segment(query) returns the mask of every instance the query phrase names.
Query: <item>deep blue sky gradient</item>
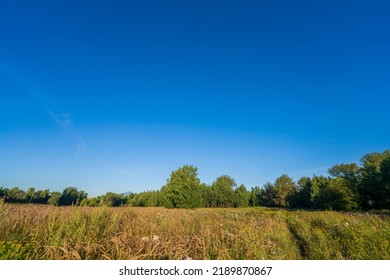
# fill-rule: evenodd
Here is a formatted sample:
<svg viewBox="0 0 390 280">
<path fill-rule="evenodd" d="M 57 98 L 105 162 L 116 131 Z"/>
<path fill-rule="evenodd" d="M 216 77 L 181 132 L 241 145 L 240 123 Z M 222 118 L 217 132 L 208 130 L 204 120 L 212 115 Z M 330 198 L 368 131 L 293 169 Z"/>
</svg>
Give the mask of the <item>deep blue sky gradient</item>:
<svg viewBox="0 0 390 280">
<path fill-rule="evenodd" d="M 249 188 L 266 182 L 286 173 L 295 179 L 316 174 L 324 174 L 333 163 L 356 162 L 366 153 L 388 149 L 390 141 L 390 2 L 384 1 L 198 1 L 8 1 L 0 4 L 0 185 L 43 188 L 58 190 L 70 185 L 79 187 L 93 196 L 109 191 L 120 192 L 159 189 L 173 170 L 184 164 L 196 165 L 202 182 L 210 183 L 220 175 L 228 174 Z"/>
</svg>

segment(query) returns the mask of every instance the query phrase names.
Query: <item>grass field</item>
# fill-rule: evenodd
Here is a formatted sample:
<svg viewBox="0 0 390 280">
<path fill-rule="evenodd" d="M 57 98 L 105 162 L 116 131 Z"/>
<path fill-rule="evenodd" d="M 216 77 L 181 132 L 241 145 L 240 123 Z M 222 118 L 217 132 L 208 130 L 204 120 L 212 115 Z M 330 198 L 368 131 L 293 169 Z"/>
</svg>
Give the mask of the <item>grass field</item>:
<svg viewBox="0 0 390 280">
<path fill-rule="evenodd" d="M 154 208 L 134 208 L 128 207 L 118 208 L 60 207 L 0 204 L 0 259 L 278 259 L 390 259 L 390 213 L 352 213 L 291 211 L 262 208 L 228 209 L 197 209 L 193 210 Z"/>
</svg>

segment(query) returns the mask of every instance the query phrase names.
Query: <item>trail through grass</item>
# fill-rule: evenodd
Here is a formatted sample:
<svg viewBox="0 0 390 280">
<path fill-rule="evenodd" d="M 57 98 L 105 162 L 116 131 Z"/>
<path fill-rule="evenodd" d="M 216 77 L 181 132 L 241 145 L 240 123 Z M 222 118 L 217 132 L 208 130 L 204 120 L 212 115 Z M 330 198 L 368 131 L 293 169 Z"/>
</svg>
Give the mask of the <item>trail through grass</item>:
<svg viewBox="0 0 390 280">
<path fill-rule="evenodd" d="M 379 214 L 324 212 L 287 211 L 262 208 L 228 209 L 198 209 L 194 210 L 153 208 L 133 208 L 129 207 L 117 208 L 62 207 L 0 204 L 0 259 L 390 259 L 390 216 L 386 213 Z"/>
</svg>

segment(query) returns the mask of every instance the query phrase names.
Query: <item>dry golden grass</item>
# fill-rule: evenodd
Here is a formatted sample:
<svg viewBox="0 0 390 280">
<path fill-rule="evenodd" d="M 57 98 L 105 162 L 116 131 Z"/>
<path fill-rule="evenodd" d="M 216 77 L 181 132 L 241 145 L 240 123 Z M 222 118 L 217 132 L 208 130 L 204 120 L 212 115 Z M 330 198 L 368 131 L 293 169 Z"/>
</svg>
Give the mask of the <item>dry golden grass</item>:
<svg viewBox="0 0 390 280">
<path fill-rule="evenodd" d="M 272 210 L 261 208 L 231 209 L 197 209 L 193 210 L 154 208 L 133 208 L 129 207 L 117 208 L 63 207 L 20 205 L 12 205 L 2 204 L 0 208 L 0 259 L 303 259 L 389 259 L 390 221 L 387 215 L 346 214 L 331 212 L 289 212 L 282 210 Z M 373 245 L 375 250 L 369 249 Z"/>
</svg>

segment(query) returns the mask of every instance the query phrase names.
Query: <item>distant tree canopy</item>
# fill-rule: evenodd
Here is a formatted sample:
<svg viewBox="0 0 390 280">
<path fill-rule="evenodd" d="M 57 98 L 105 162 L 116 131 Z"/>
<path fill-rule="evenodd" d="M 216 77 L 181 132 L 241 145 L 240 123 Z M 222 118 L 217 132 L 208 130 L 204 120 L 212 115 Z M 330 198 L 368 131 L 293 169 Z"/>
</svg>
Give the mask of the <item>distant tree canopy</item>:
<svg viewBox="0 0 390 280">
<path fill-rule="evenodd" d="M 53 205 L 54 205 L 58 206 L 60 202 L 61 193 L 59 192 L 53 192 L 48 200 L 48 204 Z"/>
<path fill-rule="evenodd" d="M 302 177 L 296 183 L 286 174 L 281 175 L 273 183 L 267 182 L 261 187 L 257 186 L 248 191 L 244 185 L 237 186 L 236 180 L 228 175 L 219 176 L 211 185 L 202 184 L 198 177 L 197 168 L 191 165 L 185 165 L 172 172 L 166 183 L 160 190 L 148 191 L 139 193 L 117 194 L 109 191 L 104 195 L 96 197 L 88 198 L 86 192 L 73 187 L 67 187 L 62 192 L 51 192 L 47 190 L 37 190 L 31 186 L 26 192 L 18 187 L 8 188 L 0 187 L 0 200 L 11 203 L 31 203 L 48 204 L 58 206 L 68 205 L 79 206 L 106 206 L 110 207 L 125 206 L 156 207 L 163 206 L 169 208 L 229 207 L 253 207 L 258 206 L 292 208 L 341 210 L 346 211 L 360 209 L 390 209 L 390 150 L 366 154 L 361 158 L 360 163 L 335 164 L 328 169 L 329 177 L 323 176 Z"/>
<path fill-rule="evenodd" d="M 249 203 L 250 193 L 249 193 L 244 185 L 240 185 L 239 187 L 235 189 L 235 203 L 234 207 L 240 208 L 241 207 L 248 207 L 249 205 Z"/>
<path fill-rule="evenodd" d="M 291 205 L 291 201 L 293 196 L 298 190 L 294 182 L 288 175 L 284 174 L 283 175 L 276 179 L 276 180 L 273 187 L 274 187 L 274 192 L 273 203 L 275 206 L 282 207 L 288 207 Z"/>
<path fill-rule="evenodd" d="M 87 197 L 87 193 L 86 193 L 83 191 L 79 191 L 77 188 L 73 187 L 69 187 L 65 189 L 64 189 L 60 197 L 59 201 L 59 205 L 80 205 L 81 201 L 85 198 Z"/>
<path fill-rule="evenodd" d="M 211 205 L 211 207 L 234 207 L 235 205 L 235 193 L 234 188 L 236 187 L 236 183 L 234 179 L 227 175 L 224 175 L 219 177 L 212 183 L 210 191 Z"/>
<path fill-rule="evenodd" d="M 390 150 L 387 150 L 379 154 L 378 152 L 367 154 L 361 159 L 362 166 L 361 171 L 362 176 L 361 181 L 360 188 L 362 199 L 362 206 L 365 208 L 377 208 L 375 209 L 385 208 L 390 209 L 390 203 L 389 184 L 390 182 L 388 174 L 390 157 Z"/>
<path fill-rule="evenodd" d="M 138 194 L 136 194 L 129 200 L 129 204 L 132 206 L 147 207 L 154 207 L 163 206 L 162 196 L 160 191 L 145 191 L 147 192 L 142 192 Z"/>
<path fill-rule="evenodd" d="M 163 199 L 162 204 L 168 208 L 194 208 L 201 207 L 202 205 L 201 187 L 200 180 L 197 173 L 197 168 L 191 165 L 184 165 L 184 166 L 172 172 L 170 177 L 167 181 L 167 184 L 161 188 Z"/>
</svg>

